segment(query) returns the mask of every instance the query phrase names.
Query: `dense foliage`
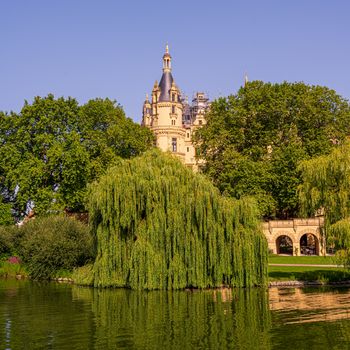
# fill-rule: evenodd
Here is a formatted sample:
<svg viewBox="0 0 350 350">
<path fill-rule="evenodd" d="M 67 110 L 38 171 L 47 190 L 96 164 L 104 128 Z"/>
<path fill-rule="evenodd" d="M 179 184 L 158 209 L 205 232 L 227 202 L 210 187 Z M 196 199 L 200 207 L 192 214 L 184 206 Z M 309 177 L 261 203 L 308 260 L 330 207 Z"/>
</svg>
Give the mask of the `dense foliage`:
<svg viewBox="0 0 350 350">
<path fill-rule="evenodd" d="M 15 254 L 15 238 L 16 240 L 15 233 L 16 229 L 14 226 L 10 226 L 0 225 L 0 258 L 3 257 L 7 257 Z"/>
<path fill-rule="evenodd" d="M 14 113 L 8 114 L 0 113 L 0 192 L 6 204 L 10 203 L 15 212 L 17 217 L 21 217 L 30 207 L 35 207 L 35 213 L 42 213 L 52 210 L 58 210 L 67 209 L 75 211 L 83 210 L 86 190 L 86 185 L 103 174 L 108 166 L 116 162 L 119 157 L 126 158 L 140 154 L 153 145 L 153 135 L 148 129 L 142 128 L 130 119 L 126 118 L 122 108 L 114 102 L 107 99 L 93 99 L 80 107 L 74 98 L 61 98 L 55 99 L 52 94 L 44 98 L 36 97 L 32 104 L 26 103 L 19 114 Z"/>
<path fill-rule="evenodd" d="M 72 269 L 83 265 L 93 258 L 93 250 L 92 239 L 87 226 L 74 219 L 61 216 L 53 216 L 32 220 L 19 228 L 18 251 L 19 254 L 25 264 L 29 274 L 33 278 L 52 278 L 60 270 L 65 270 L 72 271 Z"/>
<path fill-rule="evenodd" d="M 261 211 L 265 217 L 278 217 L 283 218 L 296 216 L 299 210 L 297 188 L 301 181 L 300 172 L 297 168 L 299 161 L 329 153 L 334 146 L 350 134 L 350 108 L 348 102 L 331 90 L 325 87 L 306 85 L 302 83 L 291 83 L 273 84 L 254 81 L 241 88 L 236 95 L 218 99 L 212 103 L 210 111 L 206 116 L 207 125 L 197 131 L 195 135 L 199 157 L 207 160 L 204 170 L 221 192 L 236 198 L 247 195 L 253 195 L 257 198 Z"/>
<path fill-rule="evenodd" d="M 178 160 L 169 155 L 154 151 L 133 159 L 122 161 L 115 167 L 111 168 L 101 180 L 90 187 L 90 195 L 89 210 L 92 228 L 95 235 L 96 259 L 92 269 L 92 280 L 95 286 L 104 287 L 110 286 L 129 287 L 136 289 L 175 289 L 189 287 L 215 287 L 223 285 L 240 286 L 262 285 L 266 283 L 267 247 L 266 240 L 261 231 L 255 203 L 248 198 L 233 200 L 222 197 L 214 186 L 201 175 L 195 174 Z"/>
<path fill-rule="evenodd" d="M 321 209 L 324 213 L 326 222 L 326 231 L 328 243 L 341 250 L 337 254 L 340 259 L 345 265 L 350 266 L 350 143 L 346 142 L 334 150 L 327 156 L 321 156 L 308 161 L 305 161 L 300 164 L 303 182 L 299 189 L 299 195 L 302 209 L 304 216 L 313 215 L 316 211 Z"/>
<path fill-rule="evenodd" d="M 9 203 L 3 203 L 0 196 L 0 226 L 3 225 L 9 225 L 14 224 L 14 221 L 11 210 L 11 204 Z"/>
</svg>

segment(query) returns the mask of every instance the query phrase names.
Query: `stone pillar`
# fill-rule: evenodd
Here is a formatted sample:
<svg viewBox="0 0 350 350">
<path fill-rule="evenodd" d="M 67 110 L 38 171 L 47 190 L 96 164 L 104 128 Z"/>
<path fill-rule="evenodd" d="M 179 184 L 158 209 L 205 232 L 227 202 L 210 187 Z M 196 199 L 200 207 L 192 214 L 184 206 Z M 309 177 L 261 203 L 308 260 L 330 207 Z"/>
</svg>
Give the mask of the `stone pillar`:
<svg viewBox="0 0 350 350">
<path fill-rule="evenodd" d="M 293 256 L 300 256 L 300 243 L 298 242 L 293 242 Z"/>
<path fill-rule="evenodd" d="M 272 251 L 272 254 L 277 254 L 276 243 L 276 242 L 269 240 L 268 243 L 268 248 L 271 253 Z"/>
</svg>

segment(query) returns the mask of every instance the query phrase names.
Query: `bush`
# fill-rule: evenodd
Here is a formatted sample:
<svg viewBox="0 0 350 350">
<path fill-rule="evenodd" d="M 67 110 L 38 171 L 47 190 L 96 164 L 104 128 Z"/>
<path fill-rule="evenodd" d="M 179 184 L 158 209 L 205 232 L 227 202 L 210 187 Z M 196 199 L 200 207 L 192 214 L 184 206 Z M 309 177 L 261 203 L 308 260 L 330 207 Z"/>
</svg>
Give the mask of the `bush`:
<svg viewBox="0 0 350 350">
<path fill-rule="evenodd" d="M 72 271 L 74 267 L 78 267 L 83 265 L 89 261 L 93 256 L 92 249 L 92 239 L 89 233 L 88 226 L 74 219 L 61 216 L 52 216 L 44 218 L 38 218 L 27 223 L 20 228 L 21 236 L 18 249 L 21 256 L 27 268 L 30 277 L 38 279 L 54 277 L 57 272 L 62 269 Z"/>
<path fill-rule="evenodd" d="M 11 211 L 11 204 L 9 204 L 3 203 L 1 197 L 0 199 L 0 225 L 10 225 L 14 224 L 14 220 Z"/>
<path fill-rule="evenodd" d="M 14 254 L 15 248 L 15 231 L 18 229 L 14 226 L 1 226 L 0 224 L 0 257 L 4 256 L 6 257 L 12 255 L 16 255 Z"/>
</svg>

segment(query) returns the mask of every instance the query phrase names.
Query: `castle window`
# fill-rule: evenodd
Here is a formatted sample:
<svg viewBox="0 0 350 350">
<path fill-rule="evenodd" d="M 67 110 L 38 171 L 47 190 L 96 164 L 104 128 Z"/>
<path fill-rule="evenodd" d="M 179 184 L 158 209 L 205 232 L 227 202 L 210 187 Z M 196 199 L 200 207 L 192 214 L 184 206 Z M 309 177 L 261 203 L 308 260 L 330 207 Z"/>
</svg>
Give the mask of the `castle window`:
<svg viewBox="0 0 350 350">
<path fill-rule="evenodd" d="M 199 125 L 202 125 L 202 120 L 199 120 Z"/>
<path fill-rule="evenodd" d="M 190 136 L 189 132 L 188 134 L 187 132 L 187 138 L 191 137 Z"/>
<path fill-rule="evenodd" d="M 175 106 L 173 104 L 172 108 L 172 112 L 174 115 L 175 111 Z"/>
<path fill-rule="evenodd" d="M 177 140 L 176 138 L 172 138 L 172 152 L 177 152 Z"/>
<path fill-rule="evenodd" d="M 175 102 L 175 95 L 176 97 L 175 93 L 172 93 L 172 102 Z"/>
<path fill-rule="evenodd" d="M 171 120 L 171 124 L 174 125 L 176 124 L 176 121 L 175 120 Z"/>
<path fill-rule="evenodd" d="M 187 152 L 189 152 L 189 147 L 187 147 Z"/>
</svg>

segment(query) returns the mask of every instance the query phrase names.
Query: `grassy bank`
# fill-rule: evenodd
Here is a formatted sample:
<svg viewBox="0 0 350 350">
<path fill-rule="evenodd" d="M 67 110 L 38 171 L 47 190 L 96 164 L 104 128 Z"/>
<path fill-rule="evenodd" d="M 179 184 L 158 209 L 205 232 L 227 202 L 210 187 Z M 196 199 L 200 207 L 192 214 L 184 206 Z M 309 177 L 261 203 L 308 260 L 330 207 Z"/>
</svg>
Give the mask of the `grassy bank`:
<svg viewBox="0 0 350 350">
<path fill-rule="evenodd" d="M 268 260 L 269 264 L 302 264 L 323 265 L 332 265 L 337 264 L 333 256 L 286 256 L 270 255 Z"/>
<path fill-rule="evenodd" d="M 334 265 L 337 263 L 332 256 L 301 256 L 297 257 L 289 256 L 269 256 L 269 264 L 300 264 L 315 265 L 315 266 L 268 266 L 269 276 L 269 281 L 319 281 L 324 283 L 331 282 L 337 282 L 350 280 L 350 271 L 340 267 L 321 267 L 316 265 Z"/>
<path fill-rule="evenodd" d="M 22 264 L 14 264 L 7 261 L 0 261 L 0 278 L 15 278 L 19 276 L 23 277 L 27 277 L 28 276 L 27 272 L 25 268 Z"/>
</svg>

